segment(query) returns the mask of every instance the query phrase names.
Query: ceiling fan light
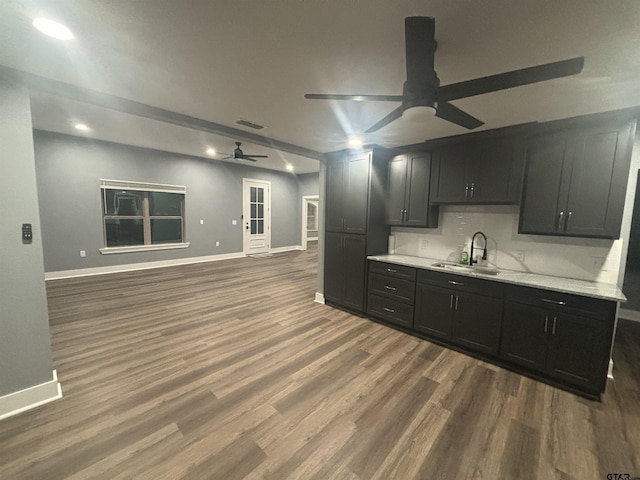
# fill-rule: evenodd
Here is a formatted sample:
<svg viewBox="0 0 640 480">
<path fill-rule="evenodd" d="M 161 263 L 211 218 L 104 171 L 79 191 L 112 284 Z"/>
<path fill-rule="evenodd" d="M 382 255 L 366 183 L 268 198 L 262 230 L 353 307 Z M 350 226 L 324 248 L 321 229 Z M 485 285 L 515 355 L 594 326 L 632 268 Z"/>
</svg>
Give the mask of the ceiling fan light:
<svg viewBox="0 0 640 480">
<path fill-rule="evenodd" d="M 73 33 L 65 26 L 59 23 L 49 19 L 42 17 L 38 17 L 33 20 L 32 25 L 41 32 L 51 37 L 61 40 L 70 40 L 74 38 Z"/>
<path fill-rule="evenodd" d="M 410 122 L 421 123 L 426 121 L 426 120 L 435 116 L 436 111 L 435 107 L 429 106 L 414 106 L 404 110 L 402 116 L 403 120 Z"/>
</svg>

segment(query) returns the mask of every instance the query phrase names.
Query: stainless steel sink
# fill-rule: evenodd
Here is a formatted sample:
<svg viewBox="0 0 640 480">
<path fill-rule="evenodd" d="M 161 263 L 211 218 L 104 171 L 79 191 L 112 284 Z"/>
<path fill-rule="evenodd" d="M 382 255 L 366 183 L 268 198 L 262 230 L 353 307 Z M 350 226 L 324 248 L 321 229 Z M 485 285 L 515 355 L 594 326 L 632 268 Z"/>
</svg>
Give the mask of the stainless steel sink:
<svg viewBox="0 0 640 480">
<path fill-rule="evenodd" d="M 480 274 L 489 275 L 497 275 L 499 272 L 498 268 L 481 265 L 464 265 L 453 263 L 443 262 L 439 262 L 431 265 L 434 267 L 446 269 L 454 271 L 461 271 L 472 272 Z"/>
</svg>

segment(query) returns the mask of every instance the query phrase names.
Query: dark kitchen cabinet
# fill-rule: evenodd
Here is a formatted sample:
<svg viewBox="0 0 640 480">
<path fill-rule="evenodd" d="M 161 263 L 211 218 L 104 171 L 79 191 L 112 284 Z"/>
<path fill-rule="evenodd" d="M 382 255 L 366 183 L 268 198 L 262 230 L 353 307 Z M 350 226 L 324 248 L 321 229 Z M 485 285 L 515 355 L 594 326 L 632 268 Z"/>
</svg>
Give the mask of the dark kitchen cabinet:
<svg viewBox="0 0 640 480">
<path fill-rule="evenodd" d="M 520 287 L 509 287 L 506 294 L 501 343 L 501 357 L 505 360 L 551 377 L 564 383 L 592 393 L 604 392 L 615 313 L 615 303 L 607 301 L 562 294 Z"/>
<path fill-rule="evenodd" d="M 393 157 L 389 162 L 387 208 L 389 225 L 436 228 L 438 221 L 438 207 L 430 206 L 429 197 L 431 166 L 431 153 L 422 153 L 420 154 L 404 154 Z"/>
<path fill-rule="evenodd" d="M 363 235 L 346 234 L 327 232 L 325 238 L 325 271 L 324 294 L 326 300 L 339 304 L 351 310 L 364 311 L 365 272 L 366 256 L 366 241 Z"/>
<path fill-rule="evenodd" d="M 427 271 L 419 271 L 413 329 L 433 337 L 448 341 L 481 353 L 498 356 L 502 313 L 502 286 L 486 280 Z"/>
<path fill-rule="evenodd" d="M 369 154 L 365 154 L 328 163 L 327 169 L 326 224 L 326 231 L 362 234 L 366 234 L 367 222 L 367 212 L 369 185 L 370 163 Z"/>
<path fill-rule="evenodd" d="M 434 152 L 431 181 L 431 202 L 437 204 L 503 204 L 518 203 L 520 194 L 524 154 L 523 142 L 518 138 L 502 138 L 461 142 L 441 147 Z"/>
<path fill-rule="evenodd" d="M 415 268 L 372 261 L 369 265 L 368 290 L 367 313 L 376 318 L 407 328 L 411 328 L 413 320 L 415 291 L 415 282 L 416 272 Z"/>
<path fill-rule="evenodd" d="M 337 152 L 329 156 L 326 168 L 326 187 L 324 199 L 326 208 L 325 221 L 324 284 L 324 296 L 327 303 L 356 312 L 365 312 L 366 266 L 366 256 L 386 252 L 388 243 L 388 227 L 386 223 L 385 192 L 387 165 L 387 157 L 384 151 L 373 150 L 355 153 L 345 152 Z"/>
<path fill-rule="evenodd" d="M 584 237 L 619 238 L 635 127 L 635 122 L 622 125 L 569 131 L 559 134 L 541 136 L 531 140 L 528 144 L 523 195 L 520 212 L 519 233 Z"/>
</svg>

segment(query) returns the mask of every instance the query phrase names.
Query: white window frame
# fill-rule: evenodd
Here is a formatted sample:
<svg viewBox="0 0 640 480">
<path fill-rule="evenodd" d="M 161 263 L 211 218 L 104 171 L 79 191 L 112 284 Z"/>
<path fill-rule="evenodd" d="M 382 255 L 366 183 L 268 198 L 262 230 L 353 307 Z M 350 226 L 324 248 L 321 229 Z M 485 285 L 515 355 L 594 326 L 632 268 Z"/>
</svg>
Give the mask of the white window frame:
<svg viewBox="0 0 640 480">
<path fill-rule="evenodd" d="M 109 247 L 106 246 L 106 233 L 105 220 L 108 218 L 117 218 L 117 216 L 111 215 L 106 215 L 105 206 L 105 201 L 106 191 L 119 189 L 146 192 L 154 192 L 183 194 L 186 202 L 186 187 L 178 185 L 160 184 L 145 182 L 137 182 L 120 180 L 100 179 L 100 185 L 103 209 L 102 214 L 103 242 L 104 247 L 99 249 L 101 254 L 112 254 L 177 249 L 186 248 L 190 246 L 189 242 L 184 241 L 186 233 L 185 229 L 186 219 L 186 209 L 183 202 L 182 215 L 173 217 L 169 216 L 156 217 L 149 214 L 148 195 L 145 195 L 143 202 L 143 215 L 140 217 L 143 221 L 144 240 L 146 244 L 140 245 Z M 182 219 L 182 236 L 183 242 L 175 243 L 151 244 L 151 221 L 155 218 L 161 218 L 165 219 L 178 218 Z M 121 218 L 133 219 L 138 217 L 126 216 Z"/>
</svg>

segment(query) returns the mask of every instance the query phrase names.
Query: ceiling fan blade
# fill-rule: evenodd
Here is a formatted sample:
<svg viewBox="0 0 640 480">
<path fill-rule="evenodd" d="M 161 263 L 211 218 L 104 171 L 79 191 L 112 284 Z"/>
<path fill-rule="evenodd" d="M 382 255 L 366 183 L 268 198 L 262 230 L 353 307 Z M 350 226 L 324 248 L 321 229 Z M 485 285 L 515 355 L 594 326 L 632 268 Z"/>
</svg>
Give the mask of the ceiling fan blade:
<svg viewBox="0 0 640 480">
<path fill-rule="evenodd" d="M 257 162 L 257 159 L 250 156 L 245 155 L 239 160 L 245 160 L 255 162 Z"/>
<path fill-rule="evenodd" d="M 376 131 L 402 116 L 403 111 L 402 106 L 399 106 L 375 124 L 365 131 L 365 133 L 371 133 Z"/>
<path fill-rule="evenodd" d="M 250 157 L 255 158 L 268 158 L 268 155 L 255 155 L 243 154 L 244 158 Z"/>
<path fill-rule="evenodd" d="M 336 94 L 305 94 L 305 99 L 337 100 L 364 101 L 393 101 L 402 102 L 402 96 L 394 95 L 362 95 L 354 94 L 350 95 Z"/>
<path fill-rule="evenodd" d="M 431 84 L 435 77 L 434 66 L 435 38 L 435 19 L 431 17 L 407 17 L 405 20 L 405 43 L 407 83 L 413 85 L 419 85 L 427 83 Z"/>
<path fill-rule="evenodd" d="M 451 104 L 447 102 L 439 102 L 436 111 L 436 116 L 443 119 L 469 129 L 474 129 L 484 124 L 483 122 Z"/>
<path fill-rule="evenodd" d="M 439 87 L 437 93 L 437 98 L 439 102 L 469 97 L 490 92 L 497 91 L 577 74 L 581 72 L 584 65 L 584 56 L 570 59 L 526 68 L 461 82 Z"/>
</svg>

